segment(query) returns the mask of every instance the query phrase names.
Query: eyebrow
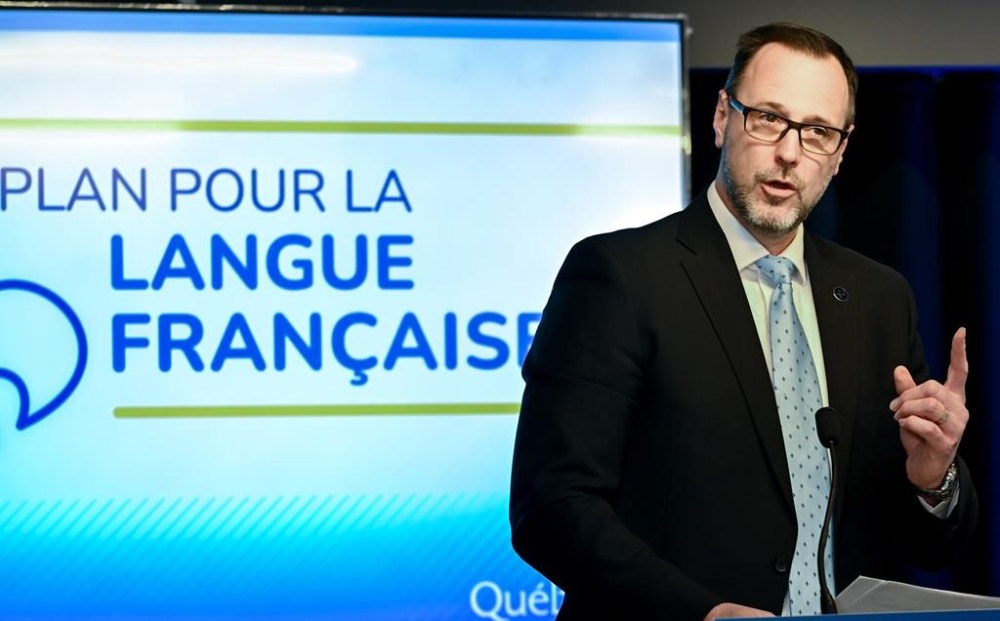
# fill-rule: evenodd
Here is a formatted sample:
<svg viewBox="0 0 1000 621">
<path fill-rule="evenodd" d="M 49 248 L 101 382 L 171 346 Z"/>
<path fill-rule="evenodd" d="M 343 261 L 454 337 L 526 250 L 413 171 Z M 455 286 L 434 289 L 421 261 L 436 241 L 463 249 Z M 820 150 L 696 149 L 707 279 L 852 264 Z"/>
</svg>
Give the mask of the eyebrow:
<svg viewBox="0 0 1000 621">
<path fill-rule="evenodd" d="M 790 118 L 788 110 L 782 104 L 775 102 L 768 101 L 750 106 L 760 109 L 764 109 L 773 111 L 778 114 Z M 819 115 L 810 115 L 798 121 L 800 123 L 821 125 L 834 128 L 839 128 L 839 125 Z"/>
</svg>

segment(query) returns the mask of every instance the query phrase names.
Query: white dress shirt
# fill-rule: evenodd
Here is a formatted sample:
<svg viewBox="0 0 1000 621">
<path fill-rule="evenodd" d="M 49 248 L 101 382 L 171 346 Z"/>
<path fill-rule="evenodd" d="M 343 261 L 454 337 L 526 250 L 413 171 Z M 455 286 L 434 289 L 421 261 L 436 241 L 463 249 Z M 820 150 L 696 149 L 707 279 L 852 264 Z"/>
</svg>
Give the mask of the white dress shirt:
<svg viewBox="0 0 1000 621">
<path fill-rule="evenodd" d="M 733 254 L 756 327 L 769 372 L 774 373 L 771 367 L 768 325 L 769 304 L 774 288 L 761 277 L 755 262 L 761 258 L 769 255 L 768 251 L 736 218 L 724 204 L 713 182 L 706 194 L 712 211 L 721 227 Z M 792 261 L 796 268 L 792 278 L 792 288 L 794 305 L 811 351 L 821 391 L 822 406 L 829 406 L 824 363 L 818 323 L 808 272 L 804 257 L 804 241 L 803 228 L 800 224 L 792 243 L 779 255 Z"/>
</svg>

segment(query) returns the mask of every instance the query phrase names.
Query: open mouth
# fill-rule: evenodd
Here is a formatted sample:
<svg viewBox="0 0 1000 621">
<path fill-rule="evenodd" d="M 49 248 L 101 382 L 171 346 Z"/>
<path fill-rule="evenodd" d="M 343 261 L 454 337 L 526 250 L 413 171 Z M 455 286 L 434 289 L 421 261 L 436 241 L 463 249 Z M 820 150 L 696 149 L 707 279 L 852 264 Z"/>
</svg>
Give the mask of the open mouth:
<svg viewBox="0 0 1000 621">
<path fill-rule="evenodd" d="M 765 181 L 765 185 L 773 189 L 792 191 L 793 192 L 797 190 L 796 186 L 793 184 L 788 182 L 777 180 L 768 180 L 770 181 Z"/>
<path fill-rule="evenodd" d="M 790 196 L 797 193 L 797 187 L 791 183 L 779 180 L 767 180 L 762 182 L 762 185 L 767 193 L 777 196 Z"/>
</svg>

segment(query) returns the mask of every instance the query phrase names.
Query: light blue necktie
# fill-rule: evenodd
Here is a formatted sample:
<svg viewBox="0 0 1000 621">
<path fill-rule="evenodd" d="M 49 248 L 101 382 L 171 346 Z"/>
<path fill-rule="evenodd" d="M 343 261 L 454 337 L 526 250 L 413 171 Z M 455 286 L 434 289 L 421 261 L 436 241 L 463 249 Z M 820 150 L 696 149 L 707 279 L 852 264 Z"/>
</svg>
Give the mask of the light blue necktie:
<svg viewBox="0 0 1000 621">
<path fill-rule="evenodd" d="M 768 321 L 773 383 L 789 470 L 798 524 L 796 546 L 789 574 L 789 610 L 792 615 L 820 614 L 817 552 L 830 486 L 830 475 L 825 449 L 820 445 L 815 428 L 815 413 L 822 405 L 822 397 L 813 358 L 794 306 L 791 278 L 796 266 L 785 257 L 767 256 L 755 262 L 763 279 L 774 287 Z M 828 586 L 833 589 L 832 548 L 829 537 L 825 549 L 825 564 Z"/>
</svg>

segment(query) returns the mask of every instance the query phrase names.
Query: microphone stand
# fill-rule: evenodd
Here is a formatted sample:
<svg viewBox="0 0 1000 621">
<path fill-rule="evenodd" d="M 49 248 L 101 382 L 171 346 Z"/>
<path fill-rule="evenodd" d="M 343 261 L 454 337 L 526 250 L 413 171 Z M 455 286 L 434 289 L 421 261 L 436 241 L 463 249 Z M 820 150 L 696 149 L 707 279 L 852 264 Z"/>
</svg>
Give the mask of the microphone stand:
<svg viewBox="0 0 1000 621">
<path fill-rule="evenodd" d="M 825 553 L 836 493 L 837 471 L 834 447 L 831 445 L 828 449 L 831 466 L 831 489 L 820 538 L 818 553 L 818 568 L 820 589 L 821 614 L 837 614 L 838 610 L 834 599 L 828 587 L 825 568 Z"/>
<path fill-rule="evenodd" d="M 825 553 L 837 488 L 837 468 L 835 447 L 839 442 L 839 416 L 833 408 L 824 407 L 816 412 L 817 431 L 821 445 L 827 448 L 831 472 L 831 487 L 817 552 L 820 590 L 820 602 L 822 614 L 837 614 L 837 609 L 835 601 L 829 590 L 826 578 Z"/>
</svg>

